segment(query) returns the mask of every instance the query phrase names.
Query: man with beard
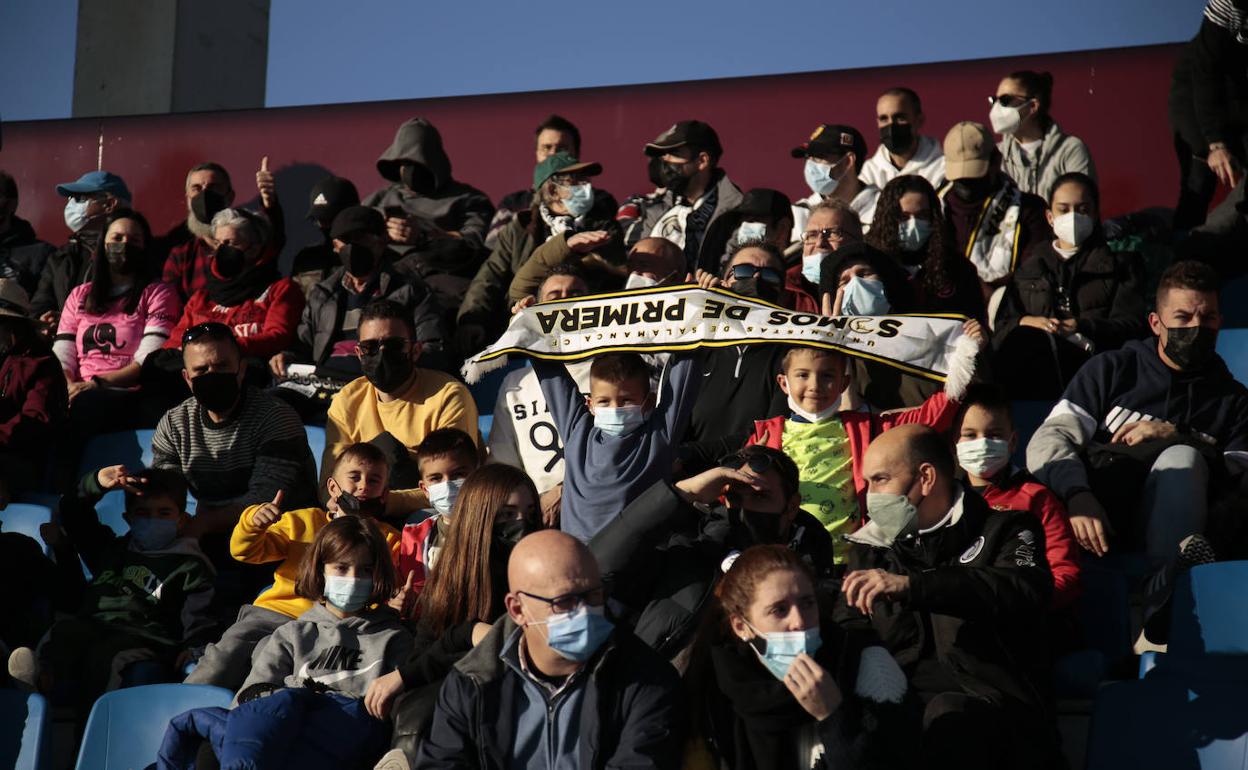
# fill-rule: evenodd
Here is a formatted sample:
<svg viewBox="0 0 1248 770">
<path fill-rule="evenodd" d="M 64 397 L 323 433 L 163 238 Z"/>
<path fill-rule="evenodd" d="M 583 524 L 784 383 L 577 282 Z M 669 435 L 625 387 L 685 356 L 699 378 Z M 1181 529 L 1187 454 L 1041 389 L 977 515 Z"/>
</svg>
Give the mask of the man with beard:
<svg viewBox="0 0 1248 770">
<path fill-rule="evenodd" d="M 460 306 L 469 284 L 486 255 L 484 241 L 494 210 L 489 198 L 479 190 L 453 178 L 451 162 L 444 149 L 441 135 L 433 124 L 422 118 L 413 118 L 400 126 L 392 143 L 377 161 L 378 172 L 391 183 L 367 197 L 362 204 L 378 209 L 385 215 L 390 247 L 398 253 L 395 264 L 397 272 L 422 277 L 434 291 L 440 305 L 450 313 Z"/>
<path fill-rule="evenodd" d="M 162 249 L 156 250 L 158 254 L 169 253 L 163 264 L 163 281 L 174 286 L 183 302 L 206 286 L 215 246 L 212 236 L 212 220 L 217 213 L 233 206 L 235 195 L 229 174 L 223 166 L 212 161 L 195 165 L 188 173 L 185 189 L 187 216 L 186 221 L 162 238 Z M 256 174 L 257 188 L 263 213 L 271 224 L 272 237 L 266 245 L 265 257 L 275 257 L 285 245 L 284 215 L 277 198 L 274 175 L 268 170 L 268 156 L 261 159 L 260 169 Z"/>
<path fill-rule="evenodd" d="M 833 551 L 830 534 L 811 516 L 800 509 L 799 472 L 792 459 L 778 449 L 752 445 L 722 460 L 720 466 L 677 483 L 658 482 L 636 499 L 592 539 L 589 545 L 601 565 L 604 580 L 615 587 L 612 598 L 622 604 L 621 620 L 633 624 L 636 635 L 669 660 L 686 647 L 700 621 L 721 570 L 726 570 L 737 553 L 755 544 L 785 544 L 812 567 L 820 583 L 832 577 Z"/>
<path fill-rule="evenodd" d="M 19 198 L 16 180 L 9 174 L 0 169 L 0 278 L 15 279 L 28 296 L 36 291 L 39 279 L 49 255 L 55 251 L 53 246 L 37 238 L 30 223 L 16 216 Z"/>
</svg>

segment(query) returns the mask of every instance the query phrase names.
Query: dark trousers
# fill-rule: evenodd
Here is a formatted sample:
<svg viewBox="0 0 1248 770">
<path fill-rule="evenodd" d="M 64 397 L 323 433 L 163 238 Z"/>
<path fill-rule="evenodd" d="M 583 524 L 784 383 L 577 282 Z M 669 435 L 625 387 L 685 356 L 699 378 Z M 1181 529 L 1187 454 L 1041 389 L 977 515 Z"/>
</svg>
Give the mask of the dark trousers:
<svg viewBox="0 0 1248 770">
<path fill-rule="evenodd" d="M 1001 385 L 1013 398 L 1024 400 L 1039 400 L 1052 401 L 1060 398 L 1073 375 L 1090 357 L 1087 352 L 1061 337 L 1030 327 L 1018 326 L 1008 334 L 994 354 L 994 370 Z"/>
</svg>

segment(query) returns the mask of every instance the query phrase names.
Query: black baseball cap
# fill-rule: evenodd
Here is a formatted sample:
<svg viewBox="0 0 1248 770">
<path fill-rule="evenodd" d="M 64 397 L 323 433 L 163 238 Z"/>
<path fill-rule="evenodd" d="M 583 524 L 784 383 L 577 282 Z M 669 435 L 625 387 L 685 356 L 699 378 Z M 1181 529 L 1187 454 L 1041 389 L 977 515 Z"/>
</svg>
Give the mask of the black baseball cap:
<svg viewBox="0 0 1248 770">
<path fill-rule="evenodd" d="M 760 218 L 771 217 L 775 222 L 792 215 L 792 202 L 785 194 L 777 190 L 768 188 L 755 188 L 744 194 L 742 201 L 734 211 L 744 219 L 753 217 Z"/>
<path fill-rule="evenodd" d="M 380 235 L 385 235 L 385 220 L 380 212 L 370 207 L 356 205 L 345 208 L 334 217 L 331 228 L 330 237 L 336 239 L 355 233 L 364 232 Z"/>
<path fill-rule="evenodd" d="M 653 141 L 645 145 L 645 152 L 648 156 L 657 157 L 684 146 L 688 146 L 706 152 L 714 158 L 721 156 L 723 151 L 717 133 L 707 123 L 696 120 L 688 120 L 678 122 L 662 133 Z"/>
<path fill-rule="evenodd" d="M 329 176 L 316 183 L 310 190 L 310 205 L 307 217 L 315 220 L 332 221 L 340 211 L 351 206 L 358 206 L 360 202 L 358 191 L 350 180 L 335 176 Z"/>
<path fill-rule="evenodd" d="M 805 158 L 813 155 L 821 157 L 838 153 L 853 152 L 859 164 L 865 163 L 867 159 L 867 145 L 861 133 L 855 127 L 839 124 L 821 124 L 816 128 L 807 141 L 790 151 L 793 158 Z"/>
</svg>

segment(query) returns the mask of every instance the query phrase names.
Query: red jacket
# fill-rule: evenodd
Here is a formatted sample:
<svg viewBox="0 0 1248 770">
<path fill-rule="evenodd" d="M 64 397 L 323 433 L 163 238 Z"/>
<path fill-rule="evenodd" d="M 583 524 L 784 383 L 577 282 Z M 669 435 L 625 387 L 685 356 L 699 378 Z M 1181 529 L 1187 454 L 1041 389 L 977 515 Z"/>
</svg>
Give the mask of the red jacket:
<svg viewBox="0 0 1248 770">
<path fill-rule="evenodd" d="M 1045 535 L 1046 555 L 1054 580 L 1054 589 L 1049 609 L 1058 610 L 1071 605 L 1081 592 L 1079 559 L 1077 546 L 1065 507 L 1052 491 L 1025 472 L 1019 471 L 1011 474 L 1000 486 L 993 484 L 978 490 L 990 507 L 999 511 L 1006 510 L 1029 511 L 1039 519 L 1043 526 Z"/>
<path fill-rule="evenodd" d="M 951 426 L 959 405 L 957 401 L 950 400 L 942 390 L 934 394 L 917 407 L 880 414 L 852 411 L 842 411 L 839 415 L 848 435 L 854 481 L 860 507 L 859 526 L 865 521 L 867 483 L 862 475 L 862 460 L 868 445 L 879 434 L 897 425 L 914 423 L 927 425 L 940 432 L 947 431 Z M 756 421 L 754 432 L 745 445 L 759 444 L 782 450 L 781 444 L 786 416 L 778 416 L 767 420 Z"/>
<path fill-rule="evenodd" d="M 0 452 L 10 452 L 30 459 L 47 453 L 56 441 L 56 426 L 67 411 L 67 388 L 64 374 L 55 356 L 15 351 L 0 359 Z"/>
<path fill-rule="evenodd" d="M 785 289 L 790 293 L 791 299 L 788 307 L 796 312 L 805 313 L 821 314 L 821 304 L 818 287 L 808 281 L 802 274 L 800 261 L 797 265 L 788 269 L 786 273 Z"/>
<path fill-rule="evenodd" d="M 206 289 L 196 292 L 187 303 L 178 324 L 170 333 L 165 348 L 180 348 L 184 331 L 195 324 L 213 321 L 224 323 L 232 328 L 246 357 L 257 357 L 267 360 L 277 353 L 293 348 L 299 322 L 305 303 L 305 297 L 298 285 L 288 278 L 280 278 L 258 296 L 233 307 L 218 306 L 209 297 Z"/>
<path fill-rule="evenodd" d="M 433 515 L 416 523 L 406 525 L 402 528 L 399 554 L 396 566 L 399 585 L 405 584 L 408 573 L 414 573 L 412 587 L 414 595 L 419 596 L 429 578 L 428 558 L 431 549 L 439 545 L 439 530 L 437 524 L 441 516 Z"/>
</svg>

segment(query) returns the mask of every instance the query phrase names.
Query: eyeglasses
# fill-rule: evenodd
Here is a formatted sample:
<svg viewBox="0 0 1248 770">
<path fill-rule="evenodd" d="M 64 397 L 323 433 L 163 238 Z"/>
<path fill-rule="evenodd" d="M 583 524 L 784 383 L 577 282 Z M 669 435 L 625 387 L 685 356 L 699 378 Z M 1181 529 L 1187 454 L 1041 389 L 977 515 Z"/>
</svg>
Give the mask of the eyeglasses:
<svg viewBox="0 0 1248 770">
<path fill-rule="evenodd" d="M 606 598 L 606 590 L 602 585 L 582 592 L 565 594 L 551 598 L 523 591 L 517 591 L 518 594 L 546 603 L 552 614 L 562 614 L 572 612 L 583 605 L 587 605 L 596 607 L 604 605 Z"/>
<path fill-rule="evenodd" d="M 228 338 L 233 339 L 234 335 L 230 328 L 224 324 L 219 322 L 204 322 L 188 328 L 184 333 L 182 337 L 182 345 L 185 346 L 207 336 L 218 338 Z"/>
<path fill-rule="evenodd" d="M 802 233 L 802 242 L 806 244 L 816 243 L 826 240 L 830 242 L 838 242 L 846 240 L 849 236 L 849 232 L 841 228 L 823 228 L 816 230 L 807 230 Z"/>
<path fill-rule="evenodd" d="M 381 339 L 360 340 L 356 345 L 356 350 L 358 354 L 365 356 L 369 356 L 376 355 L 380 350 L 389 351 L 402 350 L 406 348 L 410 342 L 409 338 L 401 337 L 390 337 Z"/>
<path fill-rule="evenodd" d="M 765 267 L 749 264 L 740 264 L 732 267 L 732 275 L 735 280 L 748 280 L 757 277 L 766 282 L 775 285 L 781 285 L 783 282 L 783 277 L 781 273 L 773 268 Z"/>
<path fill-rule="evenodd" d="M 1004 107 L 1013 107 L 1020 106 L 1031 100 L 1032 97 L 1019 96 L 1012 94 L 995 95 L 987 97 L 990 105 L 994 105 L 999 103 Z"/>
</svg>

